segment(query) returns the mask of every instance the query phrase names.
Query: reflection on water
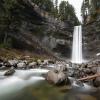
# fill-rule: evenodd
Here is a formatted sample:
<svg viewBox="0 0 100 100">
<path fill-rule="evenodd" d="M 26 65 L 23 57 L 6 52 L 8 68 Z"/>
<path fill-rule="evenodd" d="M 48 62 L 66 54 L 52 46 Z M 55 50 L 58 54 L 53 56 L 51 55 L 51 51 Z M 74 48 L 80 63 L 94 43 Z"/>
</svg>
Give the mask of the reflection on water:
<svg viewBox="0 0 100 100">
<path fill-rule="evenodd" d="M 20 70 L 18 71 L 17 69 L 16 73 L 13 76 L 9 77 L 5 77 L 0 79 L 0 100 L 100 100 L 99 97 L 100 99 L 100 91 L 95 92 L 89 91 L 85 92 L 80 90 L 82 89 L 76 89 L 78 88 L 73 89 L 69 86 L 58 87 L 54 86 L 51 85 L 47 83 L 41 75 L 43 73 L 45 73 L 49 71 L 47 70 L 35 69 L 37 70 L 26 70 L 28 71 Z M 3 73 L 5 72 L 0 72 L 0 77 L 3 77 Z"/>
</svg>

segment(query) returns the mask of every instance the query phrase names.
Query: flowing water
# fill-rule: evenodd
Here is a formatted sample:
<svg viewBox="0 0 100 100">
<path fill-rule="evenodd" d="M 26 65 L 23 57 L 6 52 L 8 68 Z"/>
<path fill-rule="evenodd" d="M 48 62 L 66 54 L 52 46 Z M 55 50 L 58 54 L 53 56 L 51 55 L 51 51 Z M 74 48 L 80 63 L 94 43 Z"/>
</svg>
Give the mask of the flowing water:
<svg viewBox="0 0 100 100">
<path fill-rule="evenodd" d="M 35 84 L 40 81 L 42 81 L 45 79 L 41 76 L 43 73 L 47 73 L 49 71 L 45 69 L 33 69 L 29 70 L 16 70 L 15 74 L 12 76 L 8 77 L 4 76 L 5 71 L 0 71 L 0 100 L 11 100 L 7 98 L 12 97 L 20 91 L 26 87 L 31 85 L 34 84 Z"/>
<path fill-rule="evenodd" d="M 13 76 L 7 77 L 6 77 L 3 75 L 5 71 L 0 71 L 0 100 L 99 100 L 99 94 L 100 92 L 96 93 L 95 92 L 97 91 L 92 92 L 89 86 L 85 84 L 85 87 L 87 88 L 81 88 L 81 86 L 75 85 L 76 83 L 74 82 L 73 88 L 70 86 L 57 87 L 52 85 L 48 84 L 42 76 L 42 74 L 46 73 L 49 71 L 46 69 L 32 69 L 28 70 L 16 70 L 15 74 Z"/>
<path fill-rule="evenodd" d="M 82 27 L 80 26 L 75 26 L 74 29 L 73 35 L 73 39 L 72 52 L 72 63 L 82 63 Z"/>
</svg>

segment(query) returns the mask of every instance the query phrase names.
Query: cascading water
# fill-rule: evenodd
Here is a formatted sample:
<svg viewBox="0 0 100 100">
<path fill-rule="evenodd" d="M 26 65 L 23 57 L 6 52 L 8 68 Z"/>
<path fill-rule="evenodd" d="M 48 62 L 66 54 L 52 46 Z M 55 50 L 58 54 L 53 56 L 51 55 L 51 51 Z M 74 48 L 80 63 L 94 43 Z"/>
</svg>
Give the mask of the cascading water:
<svg viewBox="0 0 100 100">
<path fill-rule="evenodd" d="M 75 26 L 74 28 L 73 39 L 72 52 L 72 63 L 78 63 L 78 64 L 82 63 L 82 27 L 80 26 Z"/>
</svg>

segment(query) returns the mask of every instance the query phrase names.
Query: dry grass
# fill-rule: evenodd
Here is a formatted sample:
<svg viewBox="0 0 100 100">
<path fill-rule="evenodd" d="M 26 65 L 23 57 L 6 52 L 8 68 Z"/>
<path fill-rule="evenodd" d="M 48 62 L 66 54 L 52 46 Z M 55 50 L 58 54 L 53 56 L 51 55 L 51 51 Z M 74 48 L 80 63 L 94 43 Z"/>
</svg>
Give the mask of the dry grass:
<svg viewBox="0 0 100 100">
<path fill-rule="evenodd" d="M 0 48 L 0 58 L 8 60 L 9 59 L 17 58 L 18 59 L 25 59 L 31 61 L 39 59 L 43 60 L 44 59 L 53 59 L 53 58 L 45 54 L 41 55 L 43 54 L 39 55 L 41 54 L 35 54 L 34 52 L 24 51 L 13 49 L 8 49 Z"/>
</svg>

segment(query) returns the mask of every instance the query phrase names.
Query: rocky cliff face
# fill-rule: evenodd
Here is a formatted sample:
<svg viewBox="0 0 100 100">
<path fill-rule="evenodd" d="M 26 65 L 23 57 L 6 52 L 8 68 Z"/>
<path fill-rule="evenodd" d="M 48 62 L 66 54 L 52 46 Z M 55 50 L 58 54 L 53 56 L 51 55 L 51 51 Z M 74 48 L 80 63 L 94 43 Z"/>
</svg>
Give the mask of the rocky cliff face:
<svg viewBox="0 0 100 100">
<path fill-rule="evenodd" d="M 11 9 L 10 13 L 12 18 L 9 24 L 8 30 L 5 28 L 4 30 L 8 31 L 6 32 L 7 38 L 10 38 L 12 42 L 12 46 L 15 48 L 20 49 L 29 50 L 39 54 L 45 54 L 43 53 L 52 54 L 54 53 L 61 56 L 65 56 L 70 57 L 69 53 L 71 48 L 72 35 L 73 29 L 73 24 L 70 22 L 62 22 L 52 17 L 47 14 L 44 15 L 45 12 L 44 11 L 40 12 L 41 10 L 31 2 L 29 1 L 31 0 L 18 0 L 18 4 L 15 5 L 15 8 Z M 3 33 L 4 37 L 6 36 Z"/>
<path fill-rule="evenodd" d="M 86 58 L 95 57 L 97 53 L 100 53 L 100 15 L 98 15 L 97 19 L 93 22 L 83 26 L 83 49 L 84 57 Z"/>
</svg>

